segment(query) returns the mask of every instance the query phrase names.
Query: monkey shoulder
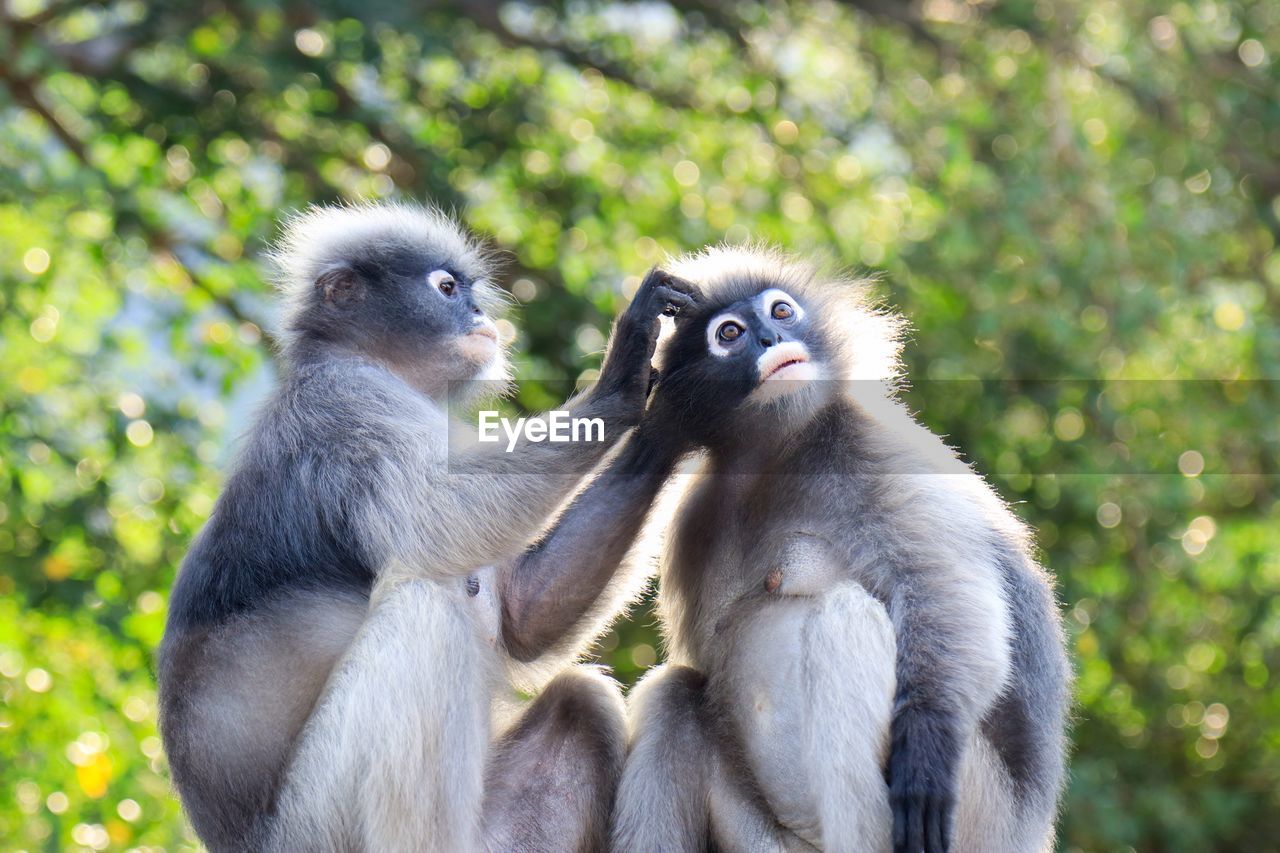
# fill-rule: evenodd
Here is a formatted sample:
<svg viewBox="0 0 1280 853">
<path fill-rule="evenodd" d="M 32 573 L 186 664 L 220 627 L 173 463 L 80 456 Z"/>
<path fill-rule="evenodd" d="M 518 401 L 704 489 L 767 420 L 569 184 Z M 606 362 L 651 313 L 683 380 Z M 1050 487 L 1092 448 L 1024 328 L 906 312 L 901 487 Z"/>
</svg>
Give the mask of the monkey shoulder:
<svg viewBox="0 0 1280 853">
<path fill-rule="evenodd" d="M 429 415 L 421 402 L 402 395 L 376 371 L 358 364 L 309 366 L 286 377 L 267 401 L 239 452 L 210 518 L 188 550 L 171 593 L 170 626 L 216 624 L 300 590 L 327 590 L 367 597 L 372 584 L 376 559 L 355 518 L 363 505 L 376 500 L 392 479 L 387 473 L 401 456 L 425 452 L 413 433 Z"/>
<path fill-rule="evenodd" d="M 282 428 L 298 436 L 304 436 L 322 452 L 355 460 L 397 453 L 409 442 L 442 446 L 448 422 L 447 415 L 437 404 L 412 388 L 388 369 L 363 358 L 332 358 L 297 370 L 286 378 L 268 410 Z"/>
<path fill-rule="evenodd" d="M 806 450 L 823 461 L 818 475 L 812 478 L 814 493 L 821 493 L 820 501 L 837 520 L 834 528 L 843 532 L 834 539 L 841 546 L 857 545 L 864 558 L 886 561 L 901 569 L 947 562 L 981 567 L 986 574 L 995 575 L 1002 560 L 1029 565 L 1030 534 L 992 486 L 939 436 L 918 422 L 899 401 L 890 399 L 868 408 L 847 399 L 841 403 L 839 416 L 828 419 Z"/>
</svg>

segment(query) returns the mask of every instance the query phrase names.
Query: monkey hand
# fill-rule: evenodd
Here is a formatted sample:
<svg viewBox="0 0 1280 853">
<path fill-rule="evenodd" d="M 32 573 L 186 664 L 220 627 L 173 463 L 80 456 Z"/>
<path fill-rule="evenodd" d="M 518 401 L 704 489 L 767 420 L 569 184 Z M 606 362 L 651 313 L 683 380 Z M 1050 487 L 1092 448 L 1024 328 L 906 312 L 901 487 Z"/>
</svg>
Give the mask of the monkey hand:
<svg viewBox="0 0 1280 853">
<path fill-rule="evenodd" d="M 629 306 L 615 325 L 595 393 L 603 397 L 617 400 L 621 405 L 619 415 L 630 426 L 639 421 L 652 380 L 651 363 L 660 329 L 660 316 L 675 316 L 683 308 L 696 300 L 696 286 L 654 267 L 645 277 Z"/>
<path fill-rule="evenodd" d="M 898 715 L 893 722 L 892 748 L 886 774 L 890 792 L 890 803 L 893 816 L 893 853 L 946 853 L 951 847 L 952 819 L 955 801 L 954 785 L 958 759 L 957 741 L 944 716 L 924 711 L 907 711 Z"/>
</svg>

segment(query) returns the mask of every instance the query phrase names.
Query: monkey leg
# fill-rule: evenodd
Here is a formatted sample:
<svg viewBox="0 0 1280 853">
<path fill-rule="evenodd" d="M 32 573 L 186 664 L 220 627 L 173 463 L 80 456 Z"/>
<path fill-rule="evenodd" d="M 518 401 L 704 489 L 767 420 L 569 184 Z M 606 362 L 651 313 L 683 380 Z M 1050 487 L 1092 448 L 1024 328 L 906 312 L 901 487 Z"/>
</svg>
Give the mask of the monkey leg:
<svg viewBox="0 0 1280 853">
<path fill-rule="evenodd" d="M 1054 823 L 1052 810 L 1036 809 L 1031 802 L 1022 801 L 1014 795 L 1012 781 L 999 756 L 983 735 L 979 734 L 966 750 L 961 764 L 954 832 L 953 850 L 959 853 L 1044 853 L 1053 849 Z"/>
<path fill-rule="evenodd" d="M 285 596 L 214 627 L 199 626 L 168 630 L 160 657 L 160 720 L 172 777 L 194 828 L 211 851 L 258 849 L 297 740 L 333 672 L 360 631 L 369 607 L 363 596 L 318 590 Z"/>
<path fill-rule="evenodd" d="M 896 647 L 893 627 L 884 606 L 857 584 L 841 583 L 818 598 L 801 637 L 803 651 L 801 683 L 804 695 L 796 699 L 805 703 L 810 711 L 804 715 L 805 761 L 817 803 L 823 849 L 830 851 L 876 851 L 889 849 L 892 818 L 883 768 L 887 752 L 895 684 Z"/>
<path fill-rule="evenodd" d="M 665 665 L 649 672 L 632 691 L 628 705 L 633 731 L 613 816 L 612 834 L 613 848 L 621 853 L 645 851 L 704 850 L 709 834 L 708 796 L 713 745 L 703 727 L 704 676 L 687 667 Z"/>
<path fill-rule="evenodd" d="M 666 665 L 653 670 L 637 685 L 629 701 L 634 731 L 614 811 L 612 832 L 613 848 L 619 851 L 694 851 L 714 849 L 732 851 L 811 851 L 815 849 L 778 825 L 766 808 L 752 793 L 742 771 L 728 763 L 715 742 L 706 704 L 704 675 L 689 667 Z"/>
<path fill-rule="evenodd" d="M 465 851 L 478 849 L 484 765 L 488 749 L 493 657 L 458 592 L 430 580 L 396 578 L 390 572 L 374 591 L 370 612 L 300 736 L 277 803 L 277 811 L 266 848 L 278 851 Z"/>
<path fill-rule="evenodd" d="M 885 608 L 858 585 L 839 584 L 823 595 L 808 622 L 803 636 L 805 701 L 811 709 L 806 737 L 813 788 L 819 799 L 822 845 L 826 851 L 876 851 L 889 849 L 892 820 L 883 768 L 887 753 L 894 690 L 896 644 L 892 625 Z M 961 765 L 952 849 L 960 853 L 1028 853 L 1051 848 L 1051 826 L 1032 827 L 1021 815 L 1002 761 L 980 733 L 967 746 Z"/>
<path fill-rule="evenodd" d="M 597 669 L 580 665 L 566 670 L 553 679 L 505 734 L 495 743 L 488 762 L 483 812 L 485 844 L 493 853 L 566 853 L 605 850 L 609 818 L 623 761 L 625 744 L 625 713 L 618 685 Z"/>
</svg>

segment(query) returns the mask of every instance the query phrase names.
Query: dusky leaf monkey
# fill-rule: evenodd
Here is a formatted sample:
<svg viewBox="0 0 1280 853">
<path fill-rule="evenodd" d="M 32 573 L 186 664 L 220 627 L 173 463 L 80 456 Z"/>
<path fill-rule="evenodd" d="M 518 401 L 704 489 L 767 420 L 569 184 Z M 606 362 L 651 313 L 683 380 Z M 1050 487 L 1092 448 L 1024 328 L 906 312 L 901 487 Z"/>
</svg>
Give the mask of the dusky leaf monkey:
<svg viewBox="0 0 1280 853">
<path fill-rule="evenodd" d="M 769 251 L 725 248 L 705 252 L 668 267 L 702 291 L 658 353 L 660 378 L 647 414 L 670 436 L 706 449 L 705 461 L 680 502 L 661 565 L 659 609 L 670 662 L 642 680 L 629 700 L 634 731 L 614 816 L 613 841 L 618 851 L 719 850 L 795 850 L 995 853 L 1050 850 L 1063 775 L 1069 671 L 1051 580 L 1035 561 L 1029 534 L 989 486 L 895 399 L 901 321 L 868 305 L 864 284 L 828 278 L 806 264 Z"/>
<path fill-rule="evenodd" d="M 646 510 L 647 477 L 602 475 L 563 514 L 537 547 L 521 553 L 563 501 L 643 412 L 660 316 L 688 303 L 690 288 L 654 270 L 614 328 L 597 384 L 570 405 L 573 415 L 603 419 L 604 442 L 524 443 L 517 453 L 450 447 L 446 399 L 452 382 L 506 377 L 505 355 L 489 313 L 498 301 L 491 262 L 478 243 L 451 219 L 433 209 L 399 205 L 315 208 L 290 220 L 275 255 L 286 310 L 282 373 L 241 449 L 208 522 L 191 546 L 174 585 L 159 663 L 161 729 L 177 789 L 198 835 L 214 851 L 587 850 L 601 844 L 622 758 L 624 718 L 617 688 L 592 668 L 563 666 L 612 599 L 607 588 Z M 528 661 L 555 677 L 499 737 L 491 731 L 491 716 L 511 677 Z M 628 521 L 605 526 L 611 507 Z"/>
</svg>

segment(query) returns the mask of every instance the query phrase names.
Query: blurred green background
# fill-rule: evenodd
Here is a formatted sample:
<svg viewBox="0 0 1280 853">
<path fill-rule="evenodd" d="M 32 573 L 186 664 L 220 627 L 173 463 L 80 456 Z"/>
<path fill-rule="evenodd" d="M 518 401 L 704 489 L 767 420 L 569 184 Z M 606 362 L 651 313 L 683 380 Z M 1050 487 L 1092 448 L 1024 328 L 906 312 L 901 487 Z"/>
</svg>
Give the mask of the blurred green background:
<svg viewBox="0 0 1280 853">
<path fill-rule="evenodd" d="M 1280 362 L 1280 4 L 1272 2 L 885 0 L 528 5 L 496 1 L 301 3 L 6 0 L 0 26 L 0 848 L 185 849 L 195 845 L 170 794 L 156 728 L 152 660 L 174 571 L 189 540 L 210 512 L 229 448 L 272 379 L 272 308 L 259 261 L 283 210 L 339 198 L 430 198 L 452 207 L 509 253 L 521 376 L 563 380 L 597 364 L 605 328 L 649 264 L 709 242 L 759 237 L 878 275 L 884 298 L 911 317 L 912 402 L 932 428 L 950 435 L 1035 529 L 1060 591 L 1079 677 L 1075 753 L 1060 835 L 1062 850 L 1266 850 L 1280 833 L 1280 559 L 1276 385 Z M 603 641 L 601 654 L 628 683 L 662 655 L 645 608 Z M 526 382 L 524 405 L 556 402 Z"/>
</svg>

